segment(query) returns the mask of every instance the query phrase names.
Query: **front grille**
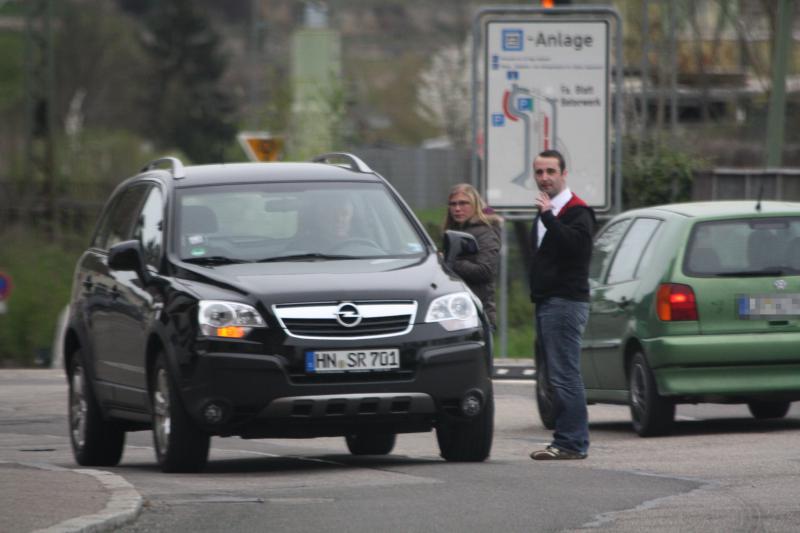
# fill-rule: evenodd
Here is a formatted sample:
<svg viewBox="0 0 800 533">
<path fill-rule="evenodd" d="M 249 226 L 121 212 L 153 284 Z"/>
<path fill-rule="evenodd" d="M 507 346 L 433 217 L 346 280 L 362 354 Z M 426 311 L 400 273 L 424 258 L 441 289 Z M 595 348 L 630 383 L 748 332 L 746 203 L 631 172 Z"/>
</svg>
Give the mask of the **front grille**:
<svg viewBox="0 0 800 533">
<path fill-rule="evenodd" d="M 336 338 L 349 337 L 354 335 L 365 336 L 384 336 L 404 331 L 408 328 L 410 321 L 410 315 L 400 315 L 387 317 L 363 319 L 359 325 L 353 328 L 344 327 L 335 320 L 315 319 L 290 319 L 284 320 L 285 327 L 293 334 L 300 336 L 307 336 Z"/>
<path fill-rule="evenodd" d="M 356 339 L 388 337 L 405 334 L 412 329 L 417 307 L 416 302 L 407 301 L 371 302 L 332 302 L 308 304 L 288 304 L 272 306 L 274 313 L 281 325 L 288 335 L 301 338 L 318 339 Z M 342 315 L 343 319 L 337 321 L 337 315 Z M 358 319 L 356 324 L 348 327 L 347 323 L 354 323 Z"/>
</svg>

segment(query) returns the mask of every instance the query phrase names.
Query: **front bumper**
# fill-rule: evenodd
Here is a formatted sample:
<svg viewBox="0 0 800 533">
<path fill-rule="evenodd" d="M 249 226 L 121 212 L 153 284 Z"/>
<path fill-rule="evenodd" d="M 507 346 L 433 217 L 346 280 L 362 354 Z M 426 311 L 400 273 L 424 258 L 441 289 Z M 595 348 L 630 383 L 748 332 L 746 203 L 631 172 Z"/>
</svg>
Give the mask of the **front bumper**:
<svg viewBox="0 0 800 533">
<path fill-rule="evenodd" d="M 298 376 L 296 362 L 282 355 L 247 354 L 216 351 L 197 354 L 191 364 L 182 367 L 180 388 L 185 408 L 196 423 L 211 433 L 221 435 L 239 435 L 247 438 L 332 436 L 349 434 L 361 428 L 391 431 L 395 433 L 429 431 L 443 416 L 460 416 L 460 404 L 465 395 L 476 392 L 484 399 L 491 395 L 491 374 L 489 349 L 482 339 L 463 337 L 457 339 L 423 342 L 418 339 L 413 344 L 413 355 L 406 353 L 401 371 L 305 376 Z M 205 413 L 212 404 L 223 414 L 211 424 Z M 310 346 L 295 346 L 299 353 Z"/>
</svg>

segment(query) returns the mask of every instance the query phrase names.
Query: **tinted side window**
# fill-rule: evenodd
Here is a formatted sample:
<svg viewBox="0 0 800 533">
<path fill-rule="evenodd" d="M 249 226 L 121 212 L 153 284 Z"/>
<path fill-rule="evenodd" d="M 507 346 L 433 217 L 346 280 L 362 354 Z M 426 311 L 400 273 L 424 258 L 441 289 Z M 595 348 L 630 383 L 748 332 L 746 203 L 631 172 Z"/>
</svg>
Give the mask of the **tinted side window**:
<svg viewBox="0 0 800 533">
<path fill-rule="evenodd" d="M 163 240 L 162 234 L 163 226 L 163 195 L 159 187 L 154 186 L 147 196 L 136 220 L 133 233 L 133 238 L 139 240 L 142 246 L 146 263 L 157 268 L 161 257 Z"/>
<path fill-rule="evenodd" d="M 604 229 L 601 233 L 595 240 L 590 267 L 589 278 L 599 283 L 602 275 L 605 271 L 613 256 L 614 250 L 631 222 L 631 219 L 625 219 L 613 223 Z"/>
<path fill-rule="evenodd" d="M 90 247 L 101 248 L 105 248 L 105 241 L 107 238 L 109 231 L 109 222 L 111 215 L 114 211 L 116 206 L 119 202 L 120 197 L 119 195 L 112 199 L 107 209 L 103 213 L 102 218 L 98 224 Z"/>
<path fill-rule="evenodd" d="M 634 221 L 621 243 L 608 273 L 607 283 L 611 284 L 634 279 L 637 268 L 643 258 L 647 247 L 660 224 L 660 220 L 645 218 L 641 218 Z"/>
<path fill-rule="evenodd" d="M 143 184 L 134 186 L 122 192 L 112 205 L 103 222 L 94 244 L 99 248 L 107 249 L 115 244 L 129 239 L 132 233 L 133 223 L 137 214 L 143 198 L 149 187 Z"/>
</svg>

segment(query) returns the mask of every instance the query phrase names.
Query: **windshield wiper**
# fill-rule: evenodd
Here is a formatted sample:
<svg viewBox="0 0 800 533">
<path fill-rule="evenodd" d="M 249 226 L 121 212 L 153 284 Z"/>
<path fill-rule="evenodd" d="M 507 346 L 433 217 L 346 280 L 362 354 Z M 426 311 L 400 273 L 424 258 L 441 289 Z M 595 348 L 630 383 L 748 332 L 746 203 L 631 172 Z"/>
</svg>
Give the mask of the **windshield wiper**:
<svg viewBox="0 0 800 533">
<path fill-rule="evenodd" d="M 247 262 L 239 259 L 235 259 L 224 256 L 206 256 L 202 257 L 185 258 L 181 260 L 185 261 L 184 262 L 196 264 L 207 265 L 222 265 L 243 263 Z"/>
<path fill-rule="evenodd" d="M 728 272 L 722 272 L 716 273 L 713 275 L 720 277 L 748 277 L 771 276 L 780 276 L 784 275 L 784 270 L 777 268 L 770 268 L 772 269 L 752 270 L 747 270 Z"/>
<path fill-rule="evenodd" d="M 300 254 L 295 254 L 283 256 L 278 256 L 265 258 L 255 261 L 261 263 L 270 262 L 295 261 L 329 260 L 352 259 L 358 258 L 356 256 L 348 255 L 337 255 L 318 253 L 304 253 Z"/>
</svg>

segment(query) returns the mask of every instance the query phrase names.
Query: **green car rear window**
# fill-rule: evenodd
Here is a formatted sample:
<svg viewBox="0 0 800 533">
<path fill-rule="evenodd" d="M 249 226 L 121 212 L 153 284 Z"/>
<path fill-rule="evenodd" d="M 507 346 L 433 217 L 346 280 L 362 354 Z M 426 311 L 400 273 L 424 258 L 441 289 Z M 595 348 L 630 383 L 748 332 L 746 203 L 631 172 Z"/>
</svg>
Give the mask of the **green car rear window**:
<svg viewBox="0 0 800 533">
<path fill-rule="evenodd" d="M 740 219 L 702 222 L 695 224 L 691 232 L 684 256 L 683 269 L 686 274 L 698 276 L 744 276 L 800 274 L 800 217 L 750 217 Z"/>
</svg>

